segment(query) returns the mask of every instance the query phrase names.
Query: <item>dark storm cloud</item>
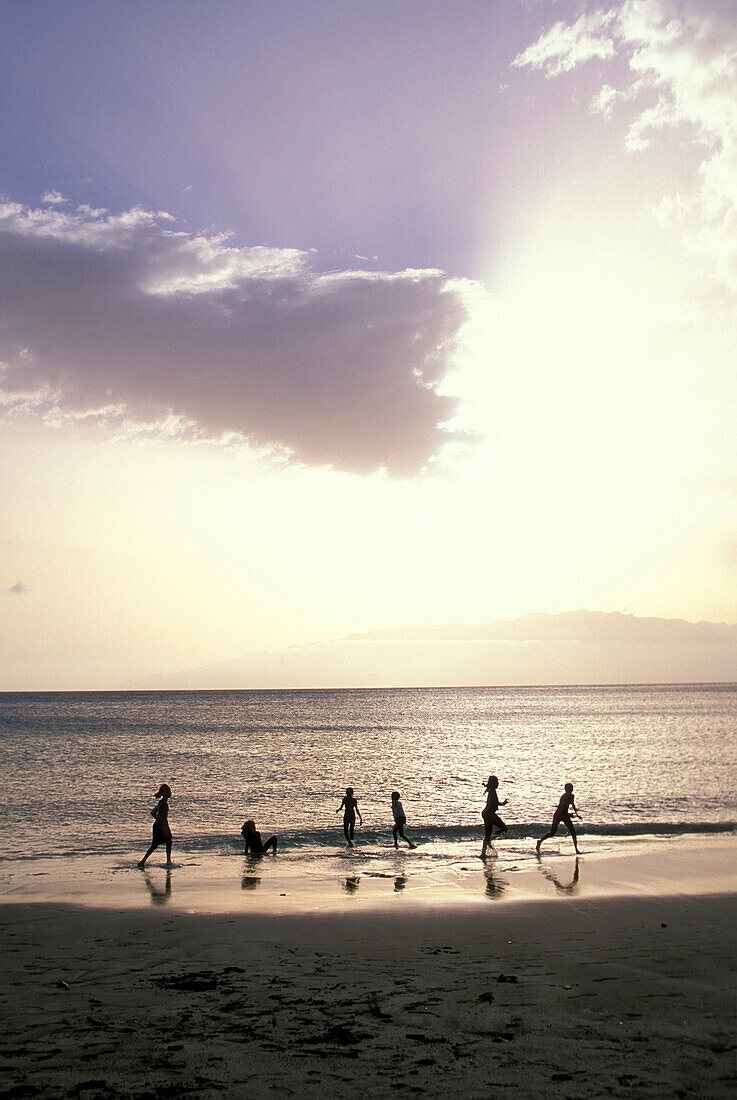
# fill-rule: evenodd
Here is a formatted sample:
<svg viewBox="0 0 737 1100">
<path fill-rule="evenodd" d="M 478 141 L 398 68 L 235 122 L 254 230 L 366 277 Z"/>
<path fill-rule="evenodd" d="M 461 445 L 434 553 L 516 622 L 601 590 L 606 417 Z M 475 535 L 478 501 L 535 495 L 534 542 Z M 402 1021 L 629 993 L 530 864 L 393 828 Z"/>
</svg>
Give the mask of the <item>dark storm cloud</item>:
<svg viewBox="0 0 737 1100">
<path fill-rule="evenodd" d="M 413 476 L 454 435 L 443 427 L 453 414 L 456 402 L 436 391 L 451 362 L 458 334 L 466 316 L 462 285 L 437 271 L 313 273 L 305 253 L 286 249 L 231 247 L 223 237 L 190 236 L 173 230 L 167 216 L 136 209 L 117 215 L 83 206 L 69 213 L 57 202 L 36 211 L 12 203 L 0 204 L 0 268 L 2 283 L 2 321 L 0 325 L 0 399 L 7 408 L 37 412 L 51 418 L 95 418 L 134 429 L 141 424 L 211 439 L 245 438 L 254 446 L 279 449 L 297 461 L 364 473 L 383 468 L 395 476 Z"/>
</svg>

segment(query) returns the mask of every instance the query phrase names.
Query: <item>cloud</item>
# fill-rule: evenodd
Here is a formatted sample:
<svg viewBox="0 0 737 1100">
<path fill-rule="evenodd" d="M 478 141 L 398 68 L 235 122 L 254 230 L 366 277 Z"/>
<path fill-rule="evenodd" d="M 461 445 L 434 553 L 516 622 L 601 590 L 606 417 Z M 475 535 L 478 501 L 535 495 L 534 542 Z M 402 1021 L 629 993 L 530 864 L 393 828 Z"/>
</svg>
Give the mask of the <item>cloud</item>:
<svg viewBox="0 0 737 1100">
<path fill-rule="evenodd" d="M 532 45 L 518 55 L 512 62 L 513 67 L 530 67 L 544 70 L 549 78 L 570 71 L 579 65 L 594 58 L 605 60 L 614 56 L 615 49 L 609 28 L 614 18 L 614 12 L 595 12 L 590 14 L 582 14 L 573 25 L 558 22 Z"/>
<path fill-rule="evenodd" d="M 609 84 L 603 84 L 592 100 L 591 107 L 592 113 L 598 113 L 607 118 L 611 117 L 612 111 L 615 104 L 622 94 L 616 90 Z"/>
<path fill-rule="evenodd" d="M 455 434 L 445 427 L 455 412 L 455 401 L 438 390 L 451 364 L 466 314 L 466 284 L 435 270 L 314 273 L 307 252 L 266 246 L 234 247 L 225 236 L 187 234 L 175 229 L 168 214 L 135 208 L 116 214 L 86 206 L 60 209 L 54 202 L 40 209 L 0 202 L 0 262 L 5 284 L 0 343 L 0 406 L 6 414 L 35 413 L 55 424 L 89 418 L 131 433 L 142 430 L 214 440 L 239 440 L 286 455 L 290 460 L 364 473 L 383 468 L 395 476 L 415 476 Z"/>
<path fill-rule="evenodd" d="M 27 586 L 20 580 L 6 590 L 11 594 L 16 595 L 21 595 L 27 593 Z"/>
<path fill-rule="evenodd" d="M 586 14 L 571 24 L 557 23 L 515 59 L 513 65 L 541 70 L 550 78 L 568 72 L 592 58 L 627 60 L 630 80 L 620 89 L 604 83 L 593 97 L 592 111 L 612 118 L 616 102 L 641 103 L 628 127 L 624 146 L 633 153 L 647 148 L 656 133 L 678 129 L 679 141 L 686 135 L 703 152 L 692 193 L 666 196 L 656 212 L 662 222 L 677 226 L 688 248 L 706 258 L 713 266 L 716 277 L 732 292 L 737 294 L 737 8 L 731 0 L 692 0 L 688 5 L 671 0 L 629 0 L 614 9 Z"/>
</svg>

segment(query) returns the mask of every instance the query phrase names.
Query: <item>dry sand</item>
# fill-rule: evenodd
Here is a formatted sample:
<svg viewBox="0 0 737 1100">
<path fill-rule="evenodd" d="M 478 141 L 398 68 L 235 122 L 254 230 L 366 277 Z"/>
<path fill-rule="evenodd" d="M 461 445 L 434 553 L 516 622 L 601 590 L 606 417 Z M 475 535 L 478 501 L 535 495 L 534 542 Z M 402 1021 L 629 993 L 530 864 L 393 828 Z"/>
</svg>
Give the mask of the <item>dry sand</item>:
<svg viewBox="0 0 737 1100">
<path fill-rule="evenodd" d="M 0 911 L 5 976 L 2 993 L 2 1097 L 333 1096 L 443 1095 L 455 1091 L 460 1097 L 733 1096 L 736 1082 L 734 893 L 668 896 L 642 890 L 640 897 L 574 897 L 478 903 L 429 901 L 358 908 L 347 896 L 344 905 L 319 912 L 188 914 L 163 905 L 122 911 L 45 903 L 4 905 Z"/>
</svg>

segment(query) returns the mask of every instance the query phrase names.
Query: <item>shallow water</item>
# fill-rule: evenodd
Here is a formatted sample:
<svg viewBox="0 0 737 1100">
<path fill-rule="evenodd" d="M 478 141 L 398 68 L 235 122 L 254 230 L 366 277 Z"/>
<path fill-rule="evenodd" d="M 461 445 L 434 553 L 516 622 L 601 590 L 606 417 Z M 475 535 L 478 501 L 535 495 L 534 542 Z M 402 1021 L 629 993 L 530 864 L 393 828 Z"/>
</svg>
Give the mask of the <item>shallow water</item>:
<svg viewBox="0 0 737 1100">
<path fill-rule="evenodd" d="M 171 818 L 176 850 L 197 858 L 231 856 L 241 848 L 239 829 L 245 817 L 254 817 L 265 836 L 278 831 L 283 851 L 305 856 L 341 847 L 341 818 L 335 813 L 346 785 L 353 785 L 366 824 L 358 834 L 362 854 L 394 858 L 390 834 L 392 788 L 400 790 L 411 834 L 428 861 L 464 859 L 480 844 L 484 779 L 492 771 L 500 777 L 500 797 L 510 800 L 501 812 L 511 828 L 503 846 L 510 859 L 529 857 L 531 840 L 547 826 L 565 781 L 573 781 L 587 843 L 598 848 L 617 838 L 733 830 L 737 812 L 736 730 L 737 686 L 234 692 L 9 693 L 0 696 L 0 749 L 4 766 L 0 794 L 0 847 L 4 861 L 51 859 L 84 852 L 124 858 L 147 847 L 155 789 L 165 780 L 172 786 Z M 550 845 L 566 851 L 570 842 L 563 837 Z"/>
</svg>

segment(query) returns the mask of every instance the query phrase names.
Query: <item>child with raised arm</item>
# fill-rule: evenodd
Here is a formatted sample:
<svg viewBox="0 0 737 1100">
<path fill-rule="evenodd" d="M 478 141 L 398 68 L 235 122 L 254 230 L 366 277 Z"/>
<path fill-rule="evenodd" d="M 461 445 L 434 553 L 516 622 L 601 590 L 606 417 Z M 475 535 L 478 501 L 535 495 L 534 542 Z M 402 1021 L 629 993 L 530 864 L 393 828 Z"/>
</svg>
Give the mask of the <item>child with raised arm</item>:
<svg viewBox="0 0 737 1100">
<path fill-rule="evenodd" d="M 580 816 L 574 802 L 573 784 L 567 782 L 553 817 L 551 828 L 545 835 L 538 840 L 535 851 L 539 854 L 543 841 L 556 835 L 560 824 L 565 825 L 573 840 L 575 851 L 579 854 L 576 832 L 570 816 L 571 810 L 579 819 Z"/>
<path fill-rule="evenodd" d="M 349 847 L 354 847 L 353 839 L 355 828 L 356 816 L 358 816 L 359 824 L 362 824 L 362 819 L 352 787 L 347 787 L 345 793 L 345 795 L 336 813 L 344 812 L 343 823 L 344 834 Z"/>
<path fill-rule="evenodd" d="M 398 849 L 398 835 L 405 841 L 410 849 L 415 849 L 416 845 L 405 836 L 404 829 L 406 819 L 400 799 L 399 792 L 395 791 L 391 794 L 392 811 L 394 822 L 393 831 L 394 847 Z"/>
<path fill-rule="evenodd" d="M 156 848 L 163 844 L 166 846 L 166 866 L 171 867 L 172 835 L 168 820 L 168 801 L 172 795 L 171 789 L 168 784 L 164 783 L 160 787 L 155 796 L 159 801 L 156 807 L 151 811 L 151 815 L 154 819 L 151 845 L 142 860 L 138 863 L 138 867 L 144 869 L 147 860 Z"/>
<path fill-rule="evenodd" d="M 495 839 L 507 831 L 507 826 L 498 814 L 498 808 L 507 804 L 508 800 L 499 801 L 497 792 L 499 781 L 495 775 L 490 775 L 484 788 L 487 793 L 487 802 L 481 816 L 484 822 L 485 834 L 480 857 L 485 860 L 488 846 Z M 496 826 L 497 832 L 492 833 Z"/>
</svg>

